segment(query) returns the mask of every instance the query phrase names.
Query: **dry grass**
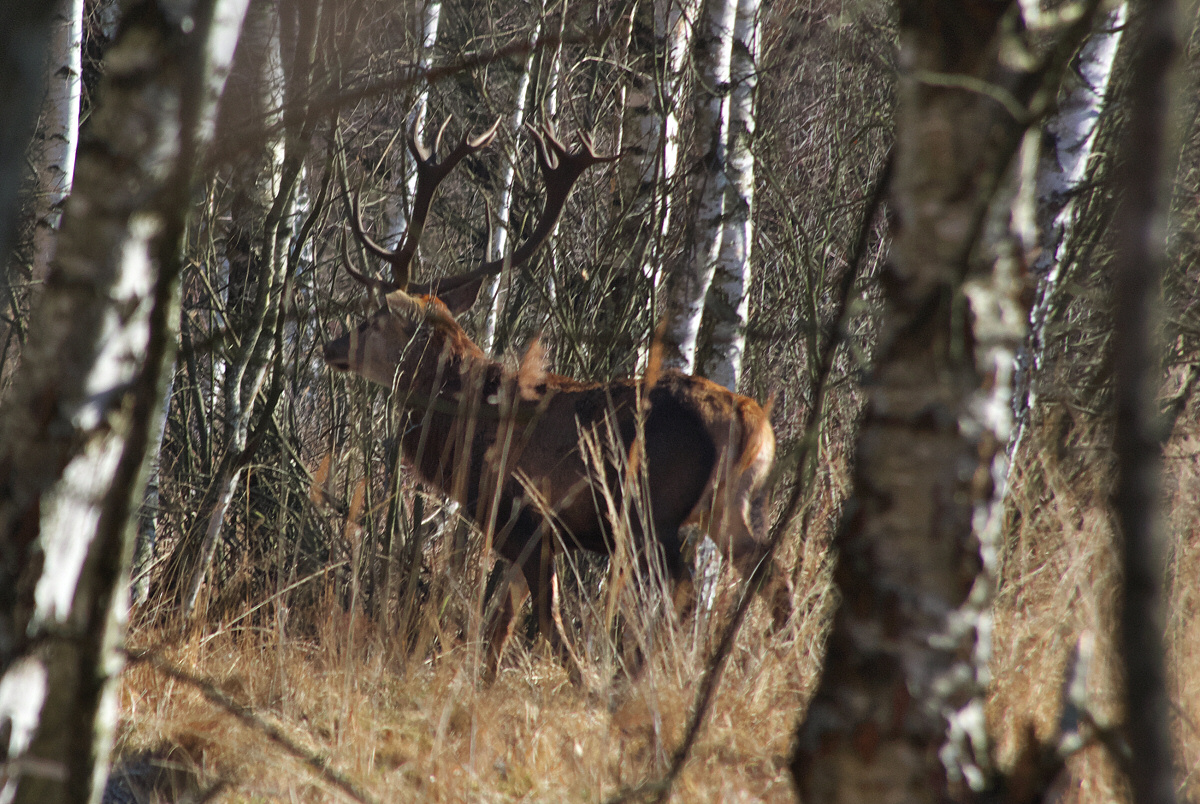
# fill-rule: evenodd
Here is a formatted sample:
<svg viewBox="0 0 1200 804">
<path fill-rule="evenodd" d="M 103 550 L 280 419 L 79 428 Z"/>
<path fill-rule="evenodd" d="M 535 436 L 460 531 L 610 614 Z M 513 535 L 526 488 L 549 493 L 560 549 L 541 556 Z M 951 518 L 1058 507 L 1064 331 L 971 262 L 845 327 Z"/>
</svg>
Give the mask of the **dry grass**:
<svg viewBox="0 0 1200 804">
<path fill-rule="evenodd" d="M 1088 681 L 1091 714 L 1101 726 L 1119 726 L 1123 718 L 1116 636 L 1120 587 L 1119 547 L 1108 503 L 1112 473 L 1106 429 L 1097 420 L 1061 405 L 1037 410 L 1027 446 L 1014 462 L 1018 467 L 1010 499 L 1010 527 L 997 609 L 993 688 L 989 711 L 1001 763 L 1012 763 L 1028 728 L 1043 740 L 1051 737 L 1059 725 L 1065 669 L 1076 643 L 1085 633 L 1095 640 L 1095 655 Z M 1164 524 L 1169 546 L 1167 649 L 1176 724 L 1180 800 L 1200 802 L 1200 599 L 1195 581 L 1200 575 L 1200 533 L 1197 529 L 1196 500 L 1200 498 L 1200 436 L 1195 409 L 1185 413 L 1167 445 L 1164 476 Z M 1062 791 L 1062 801 L 1079 802 L 1129 801 L 1129 791 L 1113 755 L 1103 746 L 1092 746 L 1072 758 Z"/>
<path fill-rule="evenodd" d="M 231 699 L 280 729 L 293 742 L 318 755 L 378 801 L 596 801 L 660 776 L 681 734 L 718 618 L 675 631 L 636 683 L 599 683 L 612 659 L 584 665 L 591 689 L 573 686 L 543 641 L 510 647 L 499 679 L 490 687 L 477 686 L 479 652 L 461 640 L 419 656 L 411 655 L 362 613 L 353 616 L 329 601 L 310 636 L 294 636 L 277 627 L 207 626 L 159 654 L 174 666 L 210 680 Z M 793 798 L 785 763 L 796 718 L 812 687 L 828 610 L 828 568 L 821 563 L 804 576 L 820 588 L 805 589 L 807 614 L 783 633 L 772 634 L 766 609 L 756 601 L 728 664 L 708 721 L 677 788 L 676 801 L 788 801 Z M 345 796 L 266 737 L 212 704 L 195 688 L 142 663 L 127 669 L 121 687 L 122 726 L 117 751 L 126 760 L 149 756 L 187 767 L 198 790 L 216 786 L 214 801 L 345 801 Z M 151 644 L 162 634 L 143 629 L 130 635 L 131 644 Z M 728 578 L 724 598 L 732 597 L 734 579 Z"/>
<path fill-rule="evenodd" d="M 1200 520 L 1197 516 L 1197 502 L 1200 498 L 1200 426 L 1200 410 L 1194 401 L 1181 417 L 1165 451 L 1164 468 L 1164 485 L 1166 505 L 1166 531 L 1171 546 L 1167 568 L 1170 608 L 1166 631 L 1167 658 L 1172 686 L 1171 695 L 1176 717 L 1176 755 L 1180 761 L 1181 800 L 1200 801 L 1200 584 Z"/>
</svg>

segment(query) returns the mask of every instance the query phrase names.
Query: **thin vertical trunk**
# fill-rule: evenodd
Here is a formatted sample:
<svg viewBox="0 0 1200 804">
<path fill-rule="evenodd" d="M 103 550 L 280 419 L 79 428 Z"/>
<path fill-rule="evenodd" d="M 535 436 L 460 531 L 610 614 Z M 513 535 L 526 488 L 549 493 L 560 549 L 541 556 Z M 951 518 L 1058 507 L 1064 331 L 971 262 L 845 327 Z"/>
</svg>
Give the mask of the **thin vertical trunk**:
<svg viewBox="0 0 1200 804">
<path fill-rule="evenodd" d="M 178 574 L 167 582 L 178 590 L 183 614 L 194 614 L 200 588 L 209 572 L 229 506 L 257 445 L 250 442 L 250 429 L 256 415 L 262 416 L 259 399 L 274 362 L 289 261 L 288 245 L 297 215 L 296 192 L 311 131 L 311 122 L 302 119 L 273 138 L 237 170 L 235 181 L 240 183 L 226 248 L 231 274 L 227 307 L 229 323 L 238 333 L 225 367 L 222 391 L 225 418 L 223 454 L 197 518 L 204 530 L 199 542 L 181 538 L 172 563 Z M 237 81 L 242 97 L 238 108 L 229 103 L 221 111 L 230 115 L 222 120 L 236 132 L 244 126 L 261 133 L 274 130 L 284 108 L 302 109 L 307 97 L 307 86 L 317 22 L 315 10 L 307 4 L 254 0 L 247 18 L 246 45 L 239 52 L 231 82 Z"/>
<path fill-rule="evenodd" d="M 7 802 L 85 802 L 99 800 L 115 725 L 115 680 L 127 600 L 130 520 L 170 351 L 173 303 L 192 173 L 211 112 L 245 8 L 244 0 L 200 6 L 190 38 L 169 11 L 147 2 L 128 21 L 106 57 L 106 70 L 84 148 L 80 148 L 74 194 L 67 203 L 55 261 L 33 317 L 28 344 L 2 418 L 0 505 L 1 587 L 18 597 L 4 608 L 0 634 L 0 735 L 4 735 L 0 800 Z"/>
<path fill-rule="evenodd" d="M 1099 20 L 1097 27 L 1081 49 L 1071 76 L 1072 86 L 1062 97 L 1057 112 L 1044 126 L 1048 146 L 1038 167 L 1036 213 L 1038 256 L 1031 268 L 1038 279 L 1038 296 L 1031 311 L 1029 344 L 1024 354 L 1014 402 L 1017 412 L 1017 429 L 1014 437 L 1013 454 L 1020 447 L 1037 393 L 1035 380 L 1046 369 L 1047 323 L 1062 294 L 1063 258 L 1071 238 L 1075 220 L 1075 195 L 1088 174 L 1101 111 L 1105 103 L 1116 53 L 1125 26 L 1126 6 L 1121 4 Z"/>
<path fill-rule="evenodd" d="M 49 272 L 63 202 L 70 193 L 73 180 L 79 132 L 80 102 L 82 91 L 83 0 L 60 0 L 51 40 L 49 79 L 41 122 L 42 146 L 37 168 L 38 182 L 32 275 L 34 281 L 43 281 Z"/>
<path fill-rule="evenodd" d="M 546 70 L 544 104 L 546 119 L 552 121 L 557 119 L 559 90 L 562 56 L 562 41 L 567 14 L 567 6 L 565 1 L 559 12 L 559 18 L 556 43 L 548 58 L 548 66 Z M 547 264 L 547 297 L 551 308 L 557 303 L 557 254 L 553 240 L 544 251 Z"/>
<path fill-rule="evenodd" d="M 753 239 L 754 155 L 751 149 L 755 126 L 754 100 L 757 83 L 757 69 L 760 16 L 760 0 L 738 0 L 731 59 L 731 83 L 729 124 L 726 139 L 726 172 L 728 179 L 720 250 L 713 281 L 709 288 L 706 308 L 713 325 L 711 340 L 712 355 L 705 375 L 733 391 L 737 390 L 742 370 L 751 281 L 751 256 Z"/>
<path fill-rule="evenodd" d="M 695 132 L 703 154 L 697 196 L 697 210 L 687 263 L 671 278 L 668 323 L 664 338 L 669 347 L 665 355 L 666 364 L 690 373 L 696 369 L 696 353 L 706 297 L 720 252 L 727 183 L 726 164 L 726 133 L 728 129 L 730 74 L 734 23 L 736 19 L 737 0 L 707 0 L 702 26 L 703 36 L 700 46 L 702 63 L 701 84 L 697 90 Z"/>
<path fill-rule="evenodd" d="M 407 227 L 407 209 L 416 189 L 417 174 L 414 165 L 407 160 L 407 153 L 405 150 L 404 193 L 391 193 L 384 207 L 383 226 L 388 240 L 397 240 L 403 235 Z M 428 71 L 432 66 L 439 33 L 443 0 L 426 0 L 421 14 L 416 69 L 421 72 Z M 418 132 L 423 131 L 428 105 L 429 92 L 427 87 L 423 86 L 417 93 L 409 122 Z M 387 276 L 389 268 L 385 263 L 384 270 Z"/>
<path fill-rule="evenodd" d="M 165 367 L 166 385 L 162 407 L 158 412 L 151 436 L 150 446 L 151 452 L 145 491 L 140 510 L 134 548 L 131 582 L 131 601 L 136 604 L 143 602 L 149 593 L 149 577 L 158 536 L 161 466 L 162 451 L 174 385 L 174 363 Z"/>
<path fill-rule="evenodd" d="M 501 192 L 496 209 L 496 226 L 491 235 L 488 259 L 498 259 L 504 255 L 508 240 L 515 175 L 516 153 L 504 161 L 500 179 Z M 507 286 L 512 280 L 511 271 L 504 272 L 488 279 L 484 286 L 482 296 L 488 305 L 483 330 L 481 347 L 490 354 L 496 346 L 496 329 L 507 295 Z M 525 58 L 515 91 L 513 111 L 509 120 L 510 131 L 518 135 L 525 123 L 531 81 L 535 60 L 535 53 L 532 48 Z M 544 5 L 538 9 L 538 18 L 531 33 L 530 40 L 537 40 L 544 28 Z"/>
<path fill-rule="evenodd" d="M 637 268 L 650 283 L 652 305 L 660 304 L 659 291 L 667 271 L 668 248 L 667 237 L 671 227 L 680 143 L 679 105 L 684 94 L 687 60 L 694 38 L 702 0 L 654 0 L 651 4 L 652 39 L 648 42 L 634 42 L 650 56 L 650 69 L 635 72 L 629 92 L 621 151 L 628 156 L 617 165 L 622 174 L 621 185 L 631 197 L 625 203 L 627 253 L 633 255 L 634 265 L 624 270 Z M 638 359 L 644 365 L 648 349 Z"/>
</svg>

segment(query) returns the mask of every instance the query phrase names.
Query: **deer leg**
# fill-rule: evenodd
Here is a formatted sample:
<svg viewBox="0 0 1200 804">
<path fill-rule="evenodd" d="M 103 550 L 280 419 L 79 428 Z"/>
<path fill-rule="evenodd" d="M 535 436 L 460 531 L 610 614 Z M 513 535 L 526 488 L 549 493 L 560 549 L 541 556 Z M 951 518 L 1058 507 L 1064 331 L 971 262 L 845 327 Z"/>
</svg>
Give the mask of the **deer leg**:
<svg viewBox="0 0 1200 804">
<path fill-rule="evenodd" d="M 653 541 L 645 539 L 637 526 L 633 535 L 639 547 L 638 585 L 641 591 L 640 597 L 649 605 L 649 618 L 646 624 L 644 644 L 626 642 L 624 650 L 627 677 L 632 681 L 639 679 L 645 670 L 647 654 L 665 628 L 668 617 L 664 605 L 668 600 L 677 621 L 681 621 L 691 614 L 695 601 L 695 591 L 690 566 L 683 556 L 678 521 L 656 524 Z M 667 583 L 662 592 L 666 598 L 661 597 L 656 586 L 660 578 Z"/>
<path fill-rule="evenodd" d="M 491 685 L 496 678 L 500 661 L 513 629 L 516 614 L 520 609 L 530 592 L 528 585 L 521 579 L 510 577 L 496 592 L 500 597 L 499 606 L 490 619 L 485 630 L 486 658 L 482 676 L 483 683 Z M 507 576 L 519 571 L 514 567 L 506 571 Z"/>
<path fill-rule="evenodd" d="M 540 633 L 547 639 L 556 658 L 566 670 L 571 683 L 578 686 L 582 683 L 582 669 L 561 628 L 561 616 L 558 610 L 558 584 L 554 564 L 554 553 L 549 538 L 543 536 L 540 540 L 540 548 L 534 548 L 521 566 L 529 586 L 535 615 Z"/>
</svg>

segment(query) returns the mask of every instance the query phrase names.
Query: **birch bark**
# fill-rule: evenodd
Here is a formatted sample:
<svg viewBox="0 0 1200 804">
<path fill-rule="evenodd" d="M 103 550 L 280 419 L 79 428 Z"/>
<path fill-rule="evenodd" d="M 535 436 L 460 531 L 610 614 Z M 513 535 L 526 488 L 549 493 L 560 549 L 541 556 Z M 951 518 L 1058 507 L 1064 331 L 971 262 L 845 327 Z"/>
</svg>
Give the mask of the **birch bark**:
<svg viewBox="0 0 1200 804">
<path fill-rule="evenodd" d="M 488 259 L 497 259 L 504 255 L 509 237 L 509 230 L 514 189 L 516 153 L 509 153 L 502 168 L 500 179 L 501 192 L 496 209 L 496 226 L 491 235 Z M 486 280 L 482 295 L 488 305 L 483 330 L 481 345 L 486 352 L 492 353 L 496 346 L 497 325 L 508 293 L 502 291 L 502 278 L 506 286 L 512 281 L 511 271 L 504 271 Z M 525 58 L 514 95 L 514 105 L 509 121 L 509 128 L 515 136 L 520 133 L 526 119 L 530 85 L 534 67 L 535 51 L 531 49 Z M 529 38 L 536 41 L 544 28 L 544 4 L 538 9 L 538 18 Z"/>
<path fill-rule="evenodd" d="M 414 165 L 407 160 L 407 149 L 400 149 L 405 154 L 404 183 L 405 192 L 391 194 L 384 206 L 383 225 L 388 240 L 396 241 L 403 235 L 407 227 L 407 209 L 416 189 L 417 174 Z M 422 9 L 416 67 L 419 72 L 428 71 L 432 66 L 440 28 L 443 3 L 439 0 L 427 0 Z M 429 91 L 425 86 L 418 91 L 408 122 L 419 131 L 423 131 L 428 105 Z M 384 275 L 390 275 L 389 266 L 383 264 Z"/>
<path fill-rule="evenodd" d="M 733 30 L 736 18 L 737 0 L 708 0 L 702 23 L 703 37 L 701 43 L 702 76 L 696 103 L 696 137 L 703 150 L 702 168 L 700 172 L 696 220 L 686 264 L 672 277 L 667 328 L 663 338 L 668 346 L 664 359 L 668 365 L 689 373 L 696 370 L 696 353 L 705 301 L 720 252 L 727 181 L 726 168 L 726 133 L 728 129 L 730 76 Z"/>
<path fill-rule="evenodd" d="M 37 168 L 38 181 L 32 276 L 35 282 L 44 281 L 49 272 L 63 202 L 70 193 L 73 181 L 79 132 L 82 79 L 83 0 L 60 0 L 60 7 L 55 18 L 51 43 L 49 78 L 41 121 L 42 146 Z"/>
<path fill-rule="evenodd" d="M 752 275 L 751 270 L 755 169 L 752 149 L 755 125 L 755 98 L 760 20 L 760 0 L 738 0 L 731 55 L 731 81 L 729 123 L 726 139 L 726 174 L 728 179 L 720 249 L 714 275 L 705 304 L 713 326 L 711 337 L 712 356 L 703 374 L 733 391 L 737 390 L 742 370 Z"/>
<path fill-rule="evenodd" d="M 893 242 L 884 272 L 876 364 L 866 385 L 867 404 L 858 440 L 850 524 L 834 541 L 839 554 L 838 587 L 841 597 L 820 682 L 798 733 L 792 771 L 805 802 L 927 802 L 996 796 L 1008 783 L 993 766 L 982 697 L 986 688 L 992 588 L 1005 477 L 1013 356 L 1024 335 L 1017 260 L 994 262 L 975 256 L 993 194 L 1037 109 L 1056 88 L 1057 73 L 1092 25 L 1089 14 L 1066 26 L 1037 75 L 1003 56 L 1030 45 L 1020 37 L 1015 4 L 996 4 L 979 14 L 907 0 L 900 3 L 895 171 L 890 193 Z M 1053 767 L 1053 752 L 1032 744 L 1029 794 L 1041 793 Z"/>
<path fill-rule="evenodd" d="M 193 7 L 140 4 L 107 54 L 105 78 L 78 157 L 75 190 L 66 207 L 58 247 L 45 290 L 36 305 L 29 340 L 4 412 L 0 452 L 0 543 L 5 545 L 0 568 L 5 607 L 0 625 L 0 735 L 4 735 L 0 802 L 83 802 L 99 800 L 116 714 L 113 679 L 120 668 L 119 645 L 127 606 L 130 512 L 137 494 L 164 366 L 168 360 L 175 282 L 193 164 L 204 141 L 245 8 L 245 0 Z"/>
<path fill-rule="evenodd" d="M 1074 229 L 1076 192 L 1087 175 L 1100 117 L 1106 99 L 1115 57 L 1126 21 L 1126 7 L 1123 3 L 1104 17 L 1081 49 L 1076 61 L 1070 88 L 1063 95 L 1057 113 L 1044 125 L 1046 148 L 1040 161 L 1037 180 L 1036 241 L 1040 251 L 1031 268 L 1038 279 L 1038 294 L 1030 314 L 1029 341 L 1022 358 L 1017 390 L 1013 400 L 1017 423 L 1012 450 L 1015 455 L 1023 440 L 1030 410 L 1036 404 L 1037 390 L 1034 380 L 1046 370 L 1047 320 L 1062 298 L 1063 258 Z"/>
<path fill-rule="evenodd" d="M 187 577 L 172 581 L 183 584 L 181 602 L 184 614 L 195 614 L 200 590 L 213 562 L 227 511 L 257 447 L 251 441 L 251 427 L 256 414 L 271 415 L 260 410 L 260 397 L 273 366 L 289 265 L 288 245 L 298 216 L 297 191 L 313 125 L 298 114 L 298 123 L 280 127 L 283 109 L 303 109 L 308 97 L 313 43 L 318 30 L 314 10 L 304 2 L 253 0 L 247 19 L 248 50 L 239 52 L 233 75 L 241 81 L 247 105 L 239 122 L 262 134 L 276 130 L 275 138 L 262 136 L 267 145 L 236 172 L 237 202 L 225 246 L 231 272 L 227 309 L 229 325 L 238 335 L 227 356 L 222 384 L 225 420 L 223 454 L 215 473 L 214 481 L 200 508 L 204 531 L 197 546 L 192 538 L 180 539 L 173 565 L 185 569 Z"/>
<path fill-rule="evenodd" d="M 630 92 L 622 152 L 629 155 L 619 165 L 619 170 L 628 171 L 621 184 L 634 187 L 629 216 L 650 237 L 647 247 L 636 246 L 633 253 L 641 255 L 639 268 L 655 290 L 661 286 L 666 256 L 666 237 L 670 227 L 673 203 L 672 185 L 676 178 L 680 145 L 679 104 L 684 92 L 687 60 L 694 38 L 701 0 L 656 0 L 652 8 L 653 20 L 652 61 L 650 71 L 639 74 Z"/>
</svg>

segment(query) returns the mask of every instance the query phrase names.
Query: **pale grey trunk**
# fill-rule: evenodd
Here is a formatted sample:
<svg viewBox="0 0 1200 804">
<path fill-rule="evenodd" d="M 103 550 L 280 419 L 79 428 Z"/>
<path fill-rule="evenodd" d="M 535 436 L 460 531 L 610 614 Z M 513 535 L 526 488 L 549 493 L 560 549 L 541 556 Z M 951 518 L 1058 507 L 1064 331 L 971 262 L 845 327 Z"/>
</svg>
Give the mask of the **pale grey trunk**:
<svg viewBox="0 0 1200 804">
<path fill-rule="evenodd" d="M 37 161 L 37 195 L 32 274 L 34 281 L 44 281 L 52 259 L 62 204 L 70 192 L 73 180 L 79 131 L 80 102 L 82 90 L 83 0 L 60 0 L 60 6 L 54 22 L 49 62 L 49 77 L 41 122 L 41 152 Z"/>
<path fill-rule="evenodd" d="M 29 340 L 4 410 L 1 463 L 8 475 L 0 492 L 0 543 L 4 544 L 1 585 L 21 596 L 0 625 L 0 734 L 5 736 L 0 802 L 88 802 L 99 798 L 116 720 L 115 679 L 127 603 L 129 516 L 137 492 L 169 348 L 174 279 L 192 168 L 241 23 L 246 0 L 229 0 L 194 18 L 196 43 L 182 33 L 182 8 L 145 4 L 107 53 L 105 76 L 78 161 L 74 192 L 66 206 L 58 247 L 45 291 L 36 304 Z M 193 69 L 201 45 L 213 70 L 207 76 Z"/>
<path fill-rule="evenodd" d="M 549 56 L 549 65 L 546 71 L 546 88 L 543 102 L 547 121 L 553 121 L 557 119 L 560 78 L 562 58 L 562 41 L 567 13 L 567 7 L 565 2 L 559 14 L 559 21 L 557 33 L 558 40 Z M 557 302 L 557 255 L 554 247 L 555 243 L 551 242 L 545 252 L 545 257 L 547 264 L 547 298 L 552 308 Z"/>
<path fill-rule="evenodd" d="M 622 188 L 633 188 L 627 205 L 629 222 L 629 251 L 638 262 L 627 270 L 638 269 L 650 283 L 652 305 L 663 304 L 660 295 L 669 253 L 668 237 L 673 213 L 673 189 L 677 178 L 680 144 L 679 102 L 684 95 L 687 60 L 694 38 L 701 4 L 700 0 L 655 0 L 652 7 L 653 33 L 651 68 L 634 76 L 634 85 L 630 88 L 621 151 L 628 156 L 618 163 Z M 644 365 L 649 353 L 648 343 L 639 356 L 639 364 Z"/>
<path fill-rule="evenodd" d="M 509 237 L 509 227 L 514 189 L 516 152 L 507 155 L 500 177 L 501 192 L 497 202 L 495 227 L 490 238 L 488 259 L 497 259 L 504 256 Z M 513 279 L 511 270 L 506 270 L 486 280 L 482 295 L 487 304 L 481 345 L 485 352 L 491 353 L 495 346 L 497 324 L 506 301 L 508 287 Z M 525 122 L 535 54 L 532 48 L 525 58 L 514 96 L 514 108 L 509 120 L 509 128 L 515 136 L 519 136 Z M 531 40 L 536 40 L 540 35 L 544 25 L 544 8 L 542 8 L 531 35 Z"/>
<path fill-rule="evenodd" d="M 712 353 L 710 365 L 703 373 L 712 380 L 736 392 L 742 371 L 752 274 L 751 269 L 755 170 L 752 148 L 755 125 L 754 99 L 756 90 L 760 19 L 760 0 L 738 0 L 732 48 L 729 124 L 726 140 L 726 174 L 728 178 L 725 199 L 724 219 L 719 256 L 706 302 L 707 313 L 712 321 L 711 347 Z"/>
<path fill-rule="evenodd" d="M 135 605 L 144 602 L 148 594 L 155 547 L 158 535 L 158 514 L 160 502 L 159 489 L 161 473 L 161 454 L 174 386 L 174 363 L 165 368 L 166 384 L 162 407 L 157 416 L 150 441 L 151 452 L 145 490 L 139 515 L 133 558 L 131 582 L 131 600 Z"/>
<path fill-rule="evenodd" d="M 390 194 L 384 206 L 383 225 L 386 238 L 385 242 L 398 240 L 404 233 L 407 227 L 408 206 L 415 192 L 417 177 L 415 166 L 409 161 L 405 151 L 404 192 Z M 431 68 L 441 20 L 442 0 L 427 0 L 423 8 L 416 64 L 418 71 L 424 72 Z M 407 124 L 414 126 L 419 133 L 423 132 L 428 105 L 429 90 L 423 85 L 418 92 Z M 390 270 L 388 265 L 383 264 L 385 273 Z"/>
<path fill-rule="evenodd" d="M 700 26 L 703 33 L 700 57 L 702 61 L 701 84 L 697 89 L 695 132 L 703 154 L 699 182 L 696 220 L 687 262 L 671 280 L 668 323 L 664 339 L 668 347 L 664 362 L 689 374 L 696 369 L 696 353 L 705 300 L 720 253 L 727 180 L 726 169 L 726 133 L 728 128 L 730 71 L 733 32 L 738 0 L 709 0 Z"/>
<path fill-rule="evenodd" d="M 1101 111 L 1106 99 L 1116 53 L 1125 24 L 1126 6 L 1121 4 L 1100 20 L 1097 28 L 1087 40 L 1076 59 L 1076 67 L 1070 76 L 1071 86 L 1063 95 L 1057 112 L 1044 126 L 1047 146 L 1038 165 L 1035 232 L 1029 239 L 1031 246 L 1035 241 L 1040 251 L 1031 268 L 1038 281 L 1038 295 L 1031 311 L 1029 344 L 1021 356 L 1022 363 L 1013 402 L 1018 417 L 1012 450 L 1014 455 L 1023 440 L 1029 412 L 1036 402 L 1037 390 L 1035 380 L 1046 368 L 1046 324 L 1051 311 L 1062 301 L 1062 259 L 1072 234 L 1075 216 L 1074 196 L 1087 176 Z"/>
</svg>

